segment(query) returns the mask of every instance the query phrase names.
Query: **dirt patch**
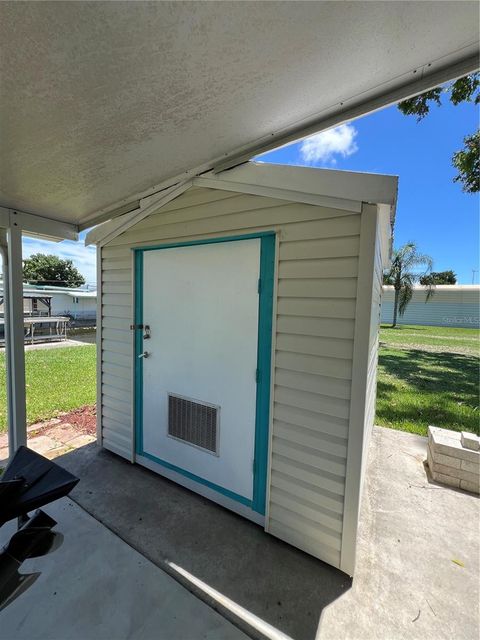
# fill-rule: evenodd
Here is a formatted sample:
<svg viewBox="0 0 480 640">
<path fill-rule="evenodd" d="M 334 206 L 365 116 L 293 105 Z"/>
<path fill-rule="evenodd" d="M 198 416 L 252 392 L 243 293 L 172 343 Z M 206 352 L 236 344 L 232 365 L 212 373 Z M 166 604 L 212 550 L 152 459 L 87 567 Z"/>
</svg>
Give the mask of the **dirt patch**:
<svg viewBox="0 0 480 640">
<path fill-rule="evenodd" d="M 36 435 L 49 435 L 51 431 L 53 436 L 62 432 L 70 431 L 75 435 L 85 435 L 96 436 L 96 405 L 87 405 L 66 413 L 59 414 L 56 418 L 35 424 L 28 429 L 29 437 L 33 437 Z"/>
<path fill-rule="evenodd" d="M 96 434 L 96 405 L 88 405 L 79 409 L 78 409 L 65 414 L 59 417 L 62 423 L 69 423 L 83 434 L 94 435 Z"/>
</svg>

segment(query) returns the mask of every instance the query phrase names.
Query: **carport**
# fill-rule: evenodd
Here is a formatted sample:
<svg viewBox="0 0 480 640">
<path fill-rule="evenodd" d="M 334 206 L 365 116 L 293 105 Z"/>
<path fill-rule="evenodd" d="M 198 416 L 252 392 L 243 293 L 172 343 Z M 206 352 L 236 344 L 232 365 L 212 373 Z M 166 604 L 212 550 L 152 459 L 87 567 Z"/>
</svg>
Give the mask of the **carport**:
<svg viewBox="0 0 480 640">
<path fill-rule="evenodd" d="M 112 219 L 141 211 L 170 199 L 187 181 L 206 172 L 223 173 L 258 154 L 368 113 L 478 69 L 478 5 L 474 2 L 369 2 L 177 3 L 46 3 L 4 3 L 0 6 L 1 78 L 0 126 L 2 140 L 0 222 L 6 301 L 8 415 L 11 452 L 26 441 L 25 384 L 23 344 L 22 235 L 35 235 L 57 240 L 76 239 L 81 231 Z"/>
</svg>

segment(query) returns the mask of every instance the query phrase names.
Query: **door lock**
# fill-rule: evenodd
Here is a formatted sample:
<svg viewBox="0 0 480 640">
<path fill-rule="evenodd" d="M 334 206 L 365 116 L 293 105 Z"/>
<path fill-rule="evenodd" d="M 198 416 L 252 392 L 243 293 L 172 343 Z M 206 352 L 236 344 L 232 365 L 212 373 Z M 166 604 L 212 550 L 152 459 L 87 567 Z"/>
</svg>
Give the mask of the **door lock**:
<svg viewBox="0 0 480 640">
<path fill-rule="evenodd" d="M 143 339 L 150 339 L 151 335 L 150 326 L 148 325 L 144 325 L 144 330 Z"/>
<path fill-rule="evenodd" d="M 147 351 L 145 351 L 137 356 L 139 357 L 137 358 L 145 358 L 145 359 L 149 357 L 150 355 L 151 354 Z"/>
</svg>

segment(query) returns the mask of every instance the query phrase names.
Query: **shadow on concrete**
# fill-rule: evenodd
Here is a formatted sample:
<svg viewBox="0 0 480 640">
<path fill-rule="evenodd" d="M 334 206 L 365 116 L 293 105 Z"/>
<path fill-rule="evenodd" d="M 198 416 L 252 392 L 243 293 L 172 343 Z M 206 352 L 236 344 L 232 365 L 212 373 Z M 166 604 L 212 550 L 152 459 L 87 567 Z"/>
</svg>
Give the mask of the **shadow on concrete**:
<svg viewBox="0 0 480 640">
<path fill-rule="evenodd" d="M 258 637 L 260 625 L 255 633 L 249 622 L 255 617 L 296 640 L 311 640 L 315 638 L 322 610 L 350 588 L 352 582 L 346 575 L 324 563 L 265 533 L 262 528 L 188 490 L 137 465 L 132 465 L 115 455 L 99 448 L 93 443 L 58 458 L 58 462 L 81 479 L 71 496 L 79 505 L 149 559 L 166 570 L 186 586 L 245 630 Z"/>
</svg>

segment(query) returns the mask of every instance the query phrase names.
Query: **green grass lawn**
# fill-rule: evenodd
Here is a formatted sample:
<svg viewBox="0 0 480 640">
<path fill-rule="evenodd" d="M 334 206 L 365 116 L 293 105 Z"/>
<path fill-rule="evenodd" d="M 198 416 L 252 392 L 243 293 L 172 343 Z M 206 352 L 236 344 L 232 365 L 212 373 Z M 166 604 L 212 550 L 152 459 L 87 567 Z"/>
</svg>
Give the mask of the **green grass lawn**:
<svg viewBox="0 0 480 640">
<path fill-rule="evenodd" d="M 458 431 L 464 430 L 479 433 L 479 331 L 472 329 L 467 329 L 409 326 L 401 326 L 393 329 L 383 324 L 380 334 L 380 342 L 376 424 L 419 434 L 426 435 L 429 424 Z"/>
<path fill-rule="evenodd" d="M 471 329 L 401 326 L 394 330 L 383 324 L 380 334 L 380 343 L 376 424 L 424 435 L 430 424 L 459 431 L 464 430 L 479 433 L 479 332 Z M 27 404 L 27 419 L 30 424 L 85 405 L 96 403 L 96 362 L 95 345 L 30 350 L 26 352 Z M 6 384 L 0 384 L 0 432 L 6 429 Z M 0 353 L 0 375 L 5 375 L 5 359 Z"/>
<path fill-rule="evenodd" d="M 26 365 L 27 403 L 27 420 L 28 424 L 53 417 L 57 414 L 81 407 L 88 404 L 94 404 L 96 399 L 96 361 L 95 344 L 78 347 L 61 347 L 57 348 L 28 350 L 25 354 Z M 6 429 L 6 384 L 0 384 L 0 433 Z M 0 375 L 5 381 L 5 355 L 0 353 Z"/>
<path fill-rule="evenodd" d="M 381 325 L 380 336 L 380 342 L 389 345 L 395 345 L 401 347 L 415 348 L 432 347 L 436 350 L 476 354 L 479 355 L 480 333 L 477 329 L 467 329 L 447 327 L 414 326 L 410 325 L 399 325 L 393 329 L 388 325 Z"/>
</svg>

